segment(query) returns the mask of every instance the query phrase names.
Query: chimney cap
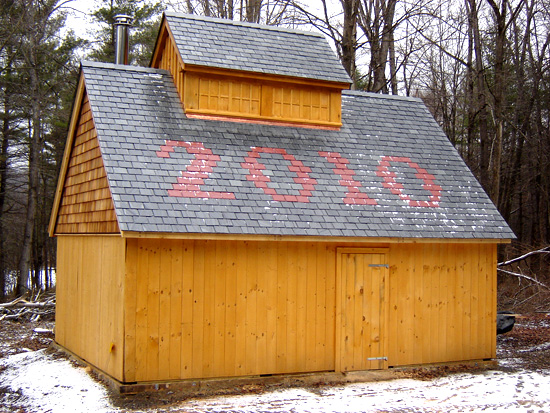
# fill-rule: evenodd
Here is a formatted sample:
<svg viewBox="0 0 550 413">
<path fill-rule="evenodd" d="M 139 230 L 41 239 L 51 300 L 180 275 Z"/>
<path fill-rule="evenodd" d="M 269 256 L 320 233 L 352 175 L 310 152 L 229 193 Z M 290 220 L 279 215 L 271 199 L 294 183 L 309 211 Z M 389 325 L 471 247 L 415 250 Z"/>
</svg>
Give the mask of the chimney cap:
<svg viewBox="0 0 550 413">
<path fill-rule="evenodd" d="M 128 25 L 128 26 L 132 24 L 132 18 L 130 15 L 122 14 L 118 14 L 114 16 L 114 24 L 117 25 Z"/>
</svg>

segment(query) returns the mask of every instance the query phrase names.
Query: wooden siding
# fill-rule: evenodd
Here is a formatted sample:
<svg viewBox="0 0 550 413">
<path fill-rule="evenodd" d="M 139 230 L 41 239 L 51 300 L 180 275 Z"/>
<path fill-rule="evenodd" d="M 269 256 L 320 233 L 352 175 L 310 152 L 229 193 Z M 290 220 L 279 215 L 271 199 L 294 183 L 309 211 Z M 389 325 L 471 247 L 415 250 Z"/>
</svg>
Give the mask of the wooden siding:
<svg viewBox="0 0 550 413">
<path fill-rule="evenodd" d="M 254 120 L 281 121 L 287 123 L 298 123 L 310 125 L 331 126 L 341 126 L 341 91 L 329 88 L 288 83 L 279 83 L 267 80 L 245 79 L 237 77 L 188 72 L 185 76 L 185 89 L 184 106 L 187 113 L 236 117 L 242 117 Z"/>
<path fill-rule="evenodd" d="M 128 239 L 125 287 L 125 353 L 124 380 L 129 382 L 339 370 L 345 355 L 336 349 L 343 315 L 337 299 L 349 286 L 337 279 L 337 244 L 304 242 L 185 240 L 140 238 Z M 382 315 L 386 337 L 381 337 L 388 359 L 382 366 L 397 366 L 495 357 L 496 277 L 496 244 L 427 244 L 405 243 L 378 245 L 363 243 L 345 247 L 386 247 L 389 266 L 383 285 L 387 293 L 387 314 Z"/>
<path fill-rule="evenodd" d="M 491 358 L 496 357 L 496 244 L 393 244 L 390 249 L 390 292 L 388 337 L 389 341 L 389 365 L 393 366 Z"/>
<path fill-rule="evenodd" d="M 101 233 L 119 233 L 119 229 L 104 166 L 98 142 L 96 130 L 87 96 L 84 95 L 79 116 L 64 182 L 55 231 L 56 234 Z"/>
<path fill-rule="evenodd" d="M 132 239 L 128 243 L 125 308 L 126 344 L 125 381 L 136 381 L 218 377 L 334 370 L 335 249 L 331 246 L 318 244 L 279 242 L 234 242 Z"/>
<path fill-rule="evenodd" d="M 125 240 L 119 237 L 109 236 L 58 236 L 57 241 L 57 283 L 56 292 L 57 296 L 55 338 L 58 343 L 115 378 L 122 380 L 123 358 L 123 308 L 122 304 L 125 244 Z"/>
</svg>

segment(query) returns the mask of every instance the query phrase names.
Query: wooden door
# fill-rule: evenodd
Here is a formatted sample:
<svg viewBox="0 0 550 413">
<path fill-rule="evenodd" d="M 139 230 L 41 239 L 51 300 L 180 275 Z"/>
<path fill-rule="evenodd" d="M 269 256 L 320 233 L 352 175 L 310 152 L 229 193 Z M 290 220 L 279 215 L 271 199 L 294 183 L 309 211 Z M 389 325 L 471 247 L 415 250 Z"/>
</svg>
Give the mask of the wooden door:
<svg viewBox="0 0 550 413">
<path fill-rule="evenodd" d="M 386 336 L 388 311 L 386 307 L 388 303 L 388 274 L 387 249 L 355 249 L 347 248 L 338 250 L 338 268 L 339 288 L 337 304 L 337 334 L 336 363 L 337 371 L 349 371 L 387 368 L 388 341 Z"/>
</svg>

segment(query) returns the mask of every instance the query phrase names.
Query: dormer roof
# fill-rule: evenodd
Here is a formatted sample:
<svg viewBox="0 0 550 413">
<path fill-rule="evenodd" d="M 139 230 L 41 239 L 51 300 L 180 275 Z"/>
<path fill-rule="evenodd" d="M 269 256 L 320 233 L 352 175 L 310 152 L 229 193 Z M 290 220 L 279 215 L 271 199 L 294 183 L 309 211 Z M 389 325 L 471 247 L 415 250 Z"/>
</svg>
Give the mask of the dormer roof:
<svg viewBox="0 0 550 413">
<path fill-rule="evenodd" d="M 207 67 L 317 80 L 350 84 L 351 80 L 325 39 L 321 34 L 229 20 L 166 12 L 164 17 L 168 23 L 177 47 L 184 63 Z"/>
</svg>

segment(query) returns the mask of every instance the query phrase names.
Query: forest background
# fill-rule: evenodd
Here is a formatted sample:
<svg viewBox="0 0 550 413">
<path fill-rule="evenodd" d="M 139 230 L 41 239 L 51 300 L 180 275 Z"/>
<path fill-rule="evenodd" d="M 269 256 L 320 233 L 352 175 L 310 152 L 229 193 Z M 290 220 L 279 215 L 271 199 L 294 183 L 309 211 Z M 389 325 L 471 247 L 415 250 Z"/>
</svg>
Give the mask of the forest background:
<svg viewBox="0 0 550 413">
<path fill-rule="evenodd" d="M 89 16 L 91 22 L 80 39 L 66 21 L 77 13 L 75 0 L 0 0 L 0 301 L 16 295 L 50 289 L 55 286 L 55 239 L 48 237 L 47 228 L 64 147 L 81 59 L 114 62 L 113 16 L 128 13 L 134 20 L 130 36 L 130 64 L 148 66 L 162 12 L 168 10 L 321 32 L 327 37 L 353 81 L 353 88 L 378 93 L 421 97 L 519 239 L 499 251 L 500 259 L 535 251 L 542 252 L 516 262 L 514 268 L 501 268 L 501 305 L 516 308 L 527 303 L 534 309 L 548 308 L 550 219 L 550 0 L 164 0 L 95 0 Z"/>
</svg>

